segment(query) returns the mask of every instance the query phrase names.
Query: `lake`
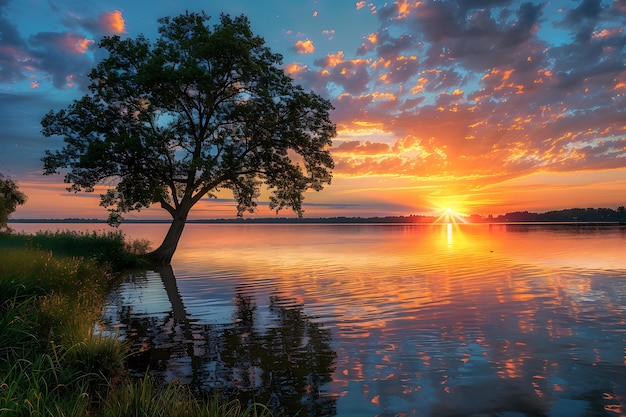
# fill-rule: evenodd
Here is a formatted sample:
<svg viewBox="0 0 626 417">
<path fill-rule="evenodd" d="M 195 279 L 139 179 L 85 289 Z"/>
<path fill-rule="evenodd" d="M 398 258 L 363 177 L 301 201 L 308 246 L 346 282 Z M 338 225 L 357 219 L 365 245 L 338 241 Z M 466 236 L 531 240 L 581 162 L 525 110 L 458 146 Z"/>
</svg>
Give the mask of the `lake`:
<svg viewBox="0 0 626 417">
<path fill-rule="evenodd" d="M 200 390 L 213 390 L 266 404 L 285 415 L 314 416 L 625 416 L 626 410 L 626 228 L 622 226 L 455 224 L 411 225 L 261 225 L 188 224 L 171 267 L 131 275 L 111 294 L 100 331 L 116 333 L 131 340 L 136 353 L 129 358 L 129 368 L 139 376 L 148 370 L 162 381 L 181 380 Z M 130 224 L 122 227 L 130 237 L 148 238 L 158 245 L 167 225 Z M 57 229 L 57 225 L 11 225 L 17 229 Z M 78 225 L 73 227 L 93 230 L 96 225 Z"/>
</svg>

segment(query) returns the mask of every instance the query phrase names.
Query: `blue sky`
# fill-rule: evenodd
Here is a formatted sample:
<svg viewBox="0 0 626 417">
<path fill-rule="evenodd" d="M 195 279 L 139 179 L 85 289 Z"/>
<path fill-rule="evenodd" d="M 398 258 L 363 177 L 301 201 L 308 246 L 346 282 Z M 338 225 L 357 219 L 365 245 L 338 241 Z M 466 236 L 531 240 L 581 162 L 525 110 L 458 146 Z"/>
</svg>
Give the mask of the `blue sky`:
<svg viewBox="0 0 626 417">
<path fill-rule="evenodd" d="M 216 17 L 221 13 L 249 16 L 254 32 L 265 38 L 268 47 L 284 56 L 284 68 L 296 82 L 330 99 L 336 108 L 331 115 L 339 130 L 331 150 L 336 162 L 333 184 L 321 192 L 307 194 L 305 209 L 308 216 L 428 214 L 449 206 L 457 211 L 487 215 L 519 210 L 541 211 L 572 207 L 615 207 L 626 204 L 626 52 L 626 0 L 538 1 L 489 0 L 365 2 L 359 1 L 159 1 L 0 0 L 0 172 L 15 179 L 31 199 L 14 217 L 105 217 L 96 195 L 83 198 L 67 193 L 61 177 L 42 177 L 40 160 L 45 149 L 58 149 L 60 141 L 41 137 L 39 121 L 47 111 L 62 108 L 86 92 L 86 75 L 102 55 L 96 44 L 105 35 L 157 37 L 157 18 L 198 10 Z M 229 217 L 235 214 L 234 206 L 225 195 L 223 200 L 199 206 L 195 217 Z M 268 215 L 263 206 L 256 215 Z M 159 216 L 150 210 L 145 216 Z"/>
</svg>

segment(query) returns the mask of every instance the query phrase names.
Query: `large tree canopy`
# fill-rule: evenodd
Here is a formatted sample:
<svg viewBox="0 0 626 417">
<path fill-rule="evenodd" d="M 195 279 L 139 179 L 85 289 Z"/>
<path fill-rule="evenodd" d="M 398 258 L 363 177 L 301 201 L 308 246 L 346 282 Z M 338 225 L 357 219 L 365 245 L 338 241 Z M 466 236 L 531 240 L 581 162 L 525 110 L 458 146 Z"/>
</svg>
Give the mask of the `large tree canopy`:
<svg viewBox="0 0 626 417">
<path fill-rule="evenodd" d="M 26 195 L 21 192 L 16 182 L 10 178 L 6 178 L 0 173 L 0 231 L 5 230 L 12 231 L 7 225 L 9 216 L 16 210 L 17 206 L 25 203 L 27 199 Z"/>
<path fill-rule="evenodd" d="M 292 208 L 298 215 L 302 215 L 303 193 L 309 189 L 318 191 L 331 181 L 333 161 L 328 149 L 337 131 L 328 114 L 332 107 L 327 100 L 294 84 L 281 68 L 282 56 L 271 52 L 262 38 L 253 34 L 247 17 L 222 15 L 212 28 L 205 13 L 187 13 L 177 17 L 160 19 L 159 38 L 154 44 L 142 36 L 132 39 L 105 36 L 99 45 L 109 53 L 91 72 L 89 93 L 62 110 L 48 113 L 42 121 L 44 136 L 62 136 L 65 144 L 61 151 L 47 152 L 43 160 L 45 174 L 57 173 L 66 168 L 65 180 L 70 190 L 92 192 L 97 184 L 109 184 L 109 189 L 102 197 L 101 205 L 110 211 L 109 222 L 119 224 L 122 213 L 142 209 L 156 202 L 172 216 L 172 224 L 163 244 L 151 255 L 160 263 L 169 263 L 174 252 L 190 210 L 203 196 L 214 197 L 216 192 L 223 189 L 231 190 L 237 205 L 238 215 L 254 211 L 263 186 L 270 191 L 269 203 L 272 209 Z"/>
</svg>

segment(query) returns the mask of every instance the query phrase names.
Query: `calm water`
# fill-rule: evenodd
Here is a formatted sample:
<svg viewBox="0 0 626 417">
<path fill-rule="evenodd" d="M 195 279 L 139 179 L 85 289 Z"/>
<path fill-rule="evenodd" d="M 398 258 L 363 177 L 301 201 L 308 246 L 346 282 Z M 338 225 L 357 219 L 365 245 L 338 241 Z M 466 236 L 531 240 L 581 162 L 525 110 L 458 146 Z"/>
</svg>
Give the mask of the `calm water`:
<svg viewBox="0 0 626 417">
<path fill-rule="evenodd" d="M 171 268 L 132 275 L 111 297 L 105 316 L 105 328 L 130 338 L 138 352 L 128 363 L 138 375 L 148 369 L 163 380 L 179 379 L 201 389 L 219 389 L 226 395 L 232 393 L 268 404 L 286 415 L 315 416 L 626 416 L 626 228 L 499 225 L 189 225 Z M 163 225 L 129 225 L 124 230 L 134 237 L 147 237 L 158 243 L 165 230 Z"/>
</svg>

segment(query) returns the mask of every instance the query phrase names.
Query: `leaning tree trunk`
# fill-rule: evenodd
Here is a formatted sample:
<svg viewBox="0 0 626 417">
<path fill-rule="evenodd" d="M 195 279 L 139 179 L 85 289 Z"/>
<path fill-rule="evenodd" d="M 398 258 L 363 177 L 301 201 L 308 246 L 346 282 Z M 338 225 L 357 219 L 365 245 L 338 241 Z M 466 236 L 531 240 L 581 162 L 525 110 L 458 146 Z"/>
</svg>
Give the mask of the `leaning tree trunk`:
<svg viewBox="0 0 626 417">
<path fill-rule="evenodd" d="M 166 235 L 161 245 L 155 250 L 147 255 L 150 260 L 156 265 L 169 265 L 176 250 L 180 238 L 183 232 L 187 219 L 190 208 L 179 208 L 179 210 L 174 214 L 172 222 Z"/>
</svg>

